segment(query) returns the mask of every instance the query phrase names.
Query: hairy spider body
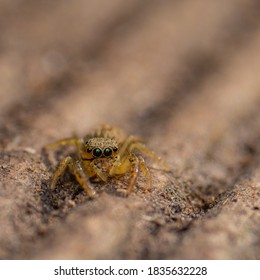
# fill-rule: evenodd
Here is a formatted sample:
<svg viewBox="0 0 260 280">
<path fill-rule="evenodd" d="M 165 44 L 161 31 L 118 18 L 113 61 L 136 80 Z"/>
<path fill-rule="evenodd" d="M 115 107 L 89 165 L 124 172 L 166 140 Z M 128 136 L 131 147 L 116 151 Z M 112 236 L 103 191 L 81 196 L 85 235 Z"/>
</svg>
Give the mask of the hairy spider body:
<svg viewBox="0 0 260 280">
<path fill-rule="evenodd" d="M 127 189 L 118 190 L 126 195 L 130 194 L 135 183 L 140 170 L 144 173 L 147 181 L 146 191 L 151 187 L 151 177 L 150 172 L 145 163 L 145 161 L 141 154 L 137 154 L 136 151 L 141 152 L 160 163 L 166 171 L 170 169 L 164 162 L 145 146 L 141 139 L 133 135 L 128 136 L 119 128 L 107 125 L 101 125 L 92 130 L 89 134 L 82 138 L 74 137 L 60 140 L 54 143 L 47 145 L 46 148 L 57 148 L 64 145 L 74 145 L 76 148 L 76 160 L 69 156 L 61 160 L 53 176 L 51 184 L 51 189 L 54 189 L 60 176 L 64 173 L 67 167 L 68 167 L 75 176 L 78 182 L 87 193 L 90 198 L 94 196 L 95 192 L 90 182 L 91 179 L 96 178 L 104 182 L 105 182 L 110 178 L 116 176 L 123 175 L 128 172 L 130 172 L 130 181 Z"/>
</svg>

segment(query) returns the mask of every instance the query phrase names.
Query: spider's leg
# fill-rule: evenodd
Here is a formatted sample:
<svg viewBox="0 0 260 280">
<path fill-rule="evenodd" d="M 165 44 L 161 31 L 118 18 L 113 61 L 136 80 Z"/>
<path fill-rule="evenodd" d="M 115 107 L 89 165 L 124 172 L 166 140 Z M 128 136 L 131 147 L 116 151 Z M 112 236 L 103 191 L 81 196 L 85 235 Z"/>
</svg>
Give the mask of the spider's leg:
<svg viewBox="0 0 260 280">
<path fill-rule="evenodd" d="M 157 156 L 154 152 L 147 148 L 145 144 L 141 142 L 139 138 L 133 136 L 129 136 L 125 141 L 121 148 L 119 152 L 118 158 L 115 162 L 111 170 L 110 171 L 111 175 L 115 174 L 118 167 L 124 163 L 129 156 L 134 150 L 138 150 L 143 153 L 157 162 L 162 166 L 165 171 L 169 171 L 171 169 L 170 168 L 161 158 Z"/>
<path fill-rule="evenodd" d="M 146 189 L 145 187 L 145 191 L 149 190 L 151 187 L 151 175 L 149 170 L 145 163 L 145 162 L 144 158 L 140 155 L 138 157 L 139 162 L 139 166 L 141 170 L 144 174 L 146 178 L 147 184 Z"/>
<path fill-rule="evenodd" d="M 119 157 L 123 162 L 128 155 L 128 151 L 130 146 L 134 143 L 142 142 L 140 141 L 142 140 L 138 137 L 130 135 L 124 142 L 121 148 L 120 149 L 119 153 Z"/>
<path fill-rule="evenodd" d="M 90 166 L 93 170 L 96 175 L 104 182 L 107 182 L 108 177 L 107 176 L 103 171 L 102 173 L 102 171 L 99 167 L 94 164 L 94 162 L 92 162 L 91 161 Z"/>
<path fill-rule="evenodd" d="M 110 175 L 112 176 L 116 174 L 122 174 L 126 173 L 129 169 L 129 162 L 128 160 L 130 156 L 129 150 L 129 146 L 130 146 L 134 143 L 140 141 L 140 138 L 138 138 L 134 136 L 129 136 L 124 142 L 122 146 L 119 151 L 117 158 L 114 163 L 113 166 L 110 171 Z"/>
<path fill-rule="evenodd" d="M 67 167 L 69 167 L 71 171 L 75 176 L 77 180 L 82 187 L 87 193 L 90 198 L 94 196 L 95 192 L 91 187 L 89 183 L 89 180 L 82 167 L 81 163 L 77 161 L 76 162 L 69 156 L 61 160 L 61 161 L 56 171 L 53 176 L 51 186 L 52 191 L 54 189 L 59 178 L 64 172 Z"/>
<path fill-rule="evenodd" d="M 55 149 L 61 146 L 68 145 L 80 146 L 78 145 L 81 143 L 81 139 L 80 141 L 79 139 L 75 137 L 70 137 L 72 138 L 67 138 L 57 141 L 53 143 L 51 143 L 45 146 L 44 148 L 49 149 Z"/>
<path fill-rule="evenodd" d="M 50 190 L 54 190 L 56 186 L 57 182 L 59 178 L 65 171 L 69 164 L 69 163 L 72 159 L 71 157 L 67 157 L 63 159 L 59 162 L 59 163 L 58 167 L 53 175 L 50 188 L 52 189 Z"/>
<path fill-rule="evenodd" d="M 130 194 L 136 181 L 139 171 L 139 161 L 136 155 L 132 154 L 131 155 L 129 158 L 130 164 L 130 181 L 127 190 L 127 194 Z"/>
<path fill-rule="evenodd" d="M 145 154 L 147 156 L 158 162 L 164 169 L 165 171 L 169 171 L 170 169 L 170 167 L 159 157 L 152 151 L 146 147 L 146 145 L 140 142 L 135 142 L 131 144 L 130 143 L 129 150 L 131 152 L 135 150 L 138 150 Z"/>
<path fill-rule="evenodd" d="M 128 170 L 130 167 L 130 181 L 127 189 L 121 189 L 117 190 L 117 191 L 122 193 L 126 195 L 129 195 L 132 191 L 133 187 L 135 184 L 139 171 L 139 160 L 137 156 L 133 154 L 132 153 L 128 159 L 126 159 L 126 160 L 128 164 Z M 129 168 L 129 164 L 130 162 L 130 166 Z M 125 171 L 124 173 L 127 171 L 123 170 Z M 120 170 L 120 167 L 119 168 Z"/>
<path fill-rule="evenodd" d="M 139 138 L 133 136 L 129 136 L 125 141 L 120 149 L 118 156 L 112 167 L 110 171 L 110 175 L 112 176 L 116 174 L 125 174 L 130 168 L 131 176 L 131 180 L 128 188 L 126 192 L 128 194 L 130 193 L 136 180 L 137 175 L 139 171 L 139 167 L 145 176 L 147 181 L 147 186 L 145 190 L 148 190 L 151 186 L 151 176 L 150 172 L 145 163 L 144 159 L 140 154 L 137 158 L 132 151 L 138 150 L 159 163 L 163 166 L 164 170 L 166 171 L 170 170 L 169 166 L 159 157 L 155 153 L 150 150 L 141 142 Z M 133 167 L 137 165 L 136 169 Z M 133 171 L 137 169 L 138 171 Z"/>
</svg>

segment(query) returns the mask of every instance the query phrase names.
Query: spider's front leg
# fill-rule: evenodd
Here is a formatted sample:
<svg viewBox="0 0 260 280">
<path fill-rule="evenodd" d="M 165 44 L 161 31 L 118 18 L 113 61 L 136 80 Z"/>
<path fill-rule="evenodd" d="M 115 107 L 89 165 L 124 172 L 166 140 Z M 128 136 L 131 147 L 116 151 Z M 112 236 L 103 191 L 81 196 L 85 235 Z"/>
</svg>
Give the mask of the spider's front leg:
<svg viewBox="0 0 260 280">
<path fill-rule="evenodd" d="M 140 138 L 133 136 L 129 136 L 124 142 L 120 150 L 116 160 L 113 165 L 110 171 L 111 176 L 118 174 L 123 174 L 130 170 L 131 176 L 130 183 L 127 190 L 122 192 L 128 194 L 131 192 L 136 180 L 140 168 L 144 174 L 146 178 L 147 182 L 147 186 L 145 190 L 150 189 L 151 185 L 151 176 L 150 172 L 145 163 L 144 158 L 140 155 L 136 156 L 133 152 L 136 150 L 143 153 L 147 156 L 158 162 L 158 163 L 162 165 L 165 171 L 169 171 L 170 169 L 168 165 L 159 157 L 155 153 L 150 150 L 141 142 Z"/>
<path fill-rule="evenodd" d="M 127 195 L 131 193 L 134 185 L 135 185 L 138 174 L 140 169 L 144 174 L 146 178 L 147 184 L 145 191 L 146 191 L 151 188 L 151 176 L 150 172 L 145 163 L 144 158 L 140 155 L 136 156 L 136 155 L 132 153 L 129 158 L 130 164 L 130 181 L 127 189 L 126 192 Z"/>
<path fill-rule="evenodd" d="M 129 157 L 130 167 L 130 181 L 127 189 L 126 190 L 126 194 L 129 195 L 131 193 L 134 186 L 136 182 L 137 177 L 139 172 L 139 160 L 137 156 L 133 154 L 132 153 Z"/>
<path fill-rule="evenodd" d="M 139 166 L 141 170 L 144 174 L 146 178 L 147 184 L 146 189 L 145 187 L 145 191 L 149 190 L 150 189 L 152 184 L 151 180 L 151 176 L 150 171 L 146 165 L 145 162 L 144 158 L 140 155 L 138 157 L 139 162 Z"/>
<path fill-rule="evenodd" d="M 75 161 L 69 156 L 61 160 L 59 165 L 56 171 L 53 176 L 51 185 L 51 189 L 54 190 L 56 186 L 57 182 L 59 178 L 65 171 L 67 167 L 69 167 L 71 171 L 75 176 L 77 180 L 82 187 L 87 193 L 90 198 L 92 198 L 95 194 L 95 192 L 89 184 L 89 180 L 83 169 L 82 165 L 79 161 Z"/>
<path fill-rule="evenodd" d="M 118 190 L 118 191 L 127 195 L 131 193 L 134 186 L 136 182 L 136 180 L 140 170 L 143 172 L 146 177 L 147 183 L 147 187 L 144 189 L 147 190 L 151 187 L 151 177 L 149 169 L 146 167 L 145 162 L 142 156 L 140 155 L 137 156 L 133 153 L 129 154 L 128 152 L 124 157 L 124 161 L 115 161 L 114 165 L 110 171 L 110 175 L 112 176 L 118 174 L 124 174 L 129 171 L 130 171 L 130 181 L 127 189 L 122 189 Z"/>
<path fill-rule="evenodd" d="M 137 177 L 139 173 L 139 160 L 137 156 L 133 154 L 131 154 L 121 165 L 117 165 L 115 172 L 115 174 L 123 174 L 130 170 L 130 181 L 127 189 L 118 189 L 117 191 L 124 194 L 124 195 L 128 195 L 131 193 L 136 181 Z"/>
<path fill-rule="evenodd" d="M 89 166 L 93 172 L 92 171 L 93 175 L 97 175 L 97 177 L 101 179 L 103 182 L 107 182 L 108 178 L 106 174 L 103 172 L 102 171 L 94 162 L 95 161 L 91 162 Z"/>
</svg>

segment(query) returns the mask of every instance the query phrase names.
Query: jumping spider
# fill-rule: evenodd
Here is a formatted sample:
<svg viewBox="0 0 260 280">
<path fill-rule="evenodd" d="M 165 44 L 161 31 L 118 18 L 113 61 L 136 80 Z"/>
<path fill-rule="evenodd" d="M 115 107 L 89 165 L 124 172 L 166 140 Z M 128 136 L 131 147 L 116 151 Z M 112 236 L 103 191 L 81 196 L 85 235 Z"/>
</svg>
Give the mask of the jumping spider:
<svg viewBox="0 0 260 280">
<path fill-rule="evenodd" d="M 162 165 L 164 170 L 168 171 L 169 167 L 158 157 L 143 144 L 140 138 L 131 135 L 127 136 L 121 129 L 107 125 L 101 125 L 92 130 L 89 134 L 82 138 L 73 137 L 60 140 L 45 147 L 48 149 L 53 148 L 57 148 L 64 145 L 74 145 L 76 148 L 76 157 L 75 161 L 70 155 L 61 160 L 53 176 L 51 184 L 51 189 L 54 190 L 59 177 L 64 173 L 67 167 L 68 167 L 75 176 L 78 182 L 87 193 L 91 199 L 96 193 L 90 183 L 90 179 L 96 178 L 105 182 L 110 178 L 115 176 L 122 175 L 130 171 L 130 181 L 126 190 L 122 189 L 118 190 L 126 195 L 130 194 L 136 181 L 140 169 L 144 174 L 147 181 L 146 191 L 151 187 L 151 177 L 150 172 L 145 163 L 144 159 L 141 155 L 134 152 L 139 151 L 158 162 Z"/>
</svg>

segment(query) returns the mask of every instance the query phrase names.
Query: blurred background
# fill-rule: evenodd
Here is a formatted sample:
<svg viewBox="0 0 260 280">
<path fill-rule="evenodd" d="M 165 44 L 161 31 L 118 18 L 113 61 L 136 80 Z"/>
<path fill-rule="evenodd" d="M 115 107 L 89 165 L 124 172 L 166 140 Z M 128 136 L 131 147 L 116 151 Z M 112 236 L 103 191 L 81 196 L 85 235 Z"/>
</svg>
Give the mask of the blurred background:
<svg viewBox="0 0 260 280">
<path fill-rule="evenodd" d="M 219 106 L 215 104 L 214 110 L 220 115 L 224 103 L 236 102 L 237 107 L 254 103 L 259 87 L 258 77 L 259 63 L 258 54 L 259 40 L 259 2 L 254 0 L 218 1 L 178 1 L 170 0 L 156 1 L 124 0 L 98 1 L 76 0 L 72 2 L 62 1 L 26 1 L 20 0 L 10 1 L 0 0 L 0 57 L 1 131 L 11 135 L 16 132 L 20 138 L 25 131 L 43 137 L 55 138 L 61 134 L 66 135 L 71 134 L 71 128 L 81 134 L 97 123 L 109 122 L 118 124 L 136 132 L 151 135 L 156 128 L 160 134 L 166 129 L 166 122 L 189 100 L 198 99 L 198 103 L 211 96 L 222 95 L 218 98 Z M 229 83 L 233 83 L 231 89 L 227 89 Z M 5 144 L 11 139 L 1 140 Z"/>
<path fill-rule="evenodd" d="M 1 223 L 6 230 L 0 234 L 0 255 L 4 258 L 178 258 L 255 258 L 259 255 L 259 219 L 259 207 L 256 203 L 256 196 L 259 186 L 260 88 L 260 0 L 231 0 L 227 1 L 189 0 L 109 0 L 76 0 L 72 1 L 56 0 L 0 0 L 0 133 L 1 163 L 8 171 L 2 173 L 2 193 L 3 197 Z M 87 197 L 66 194 L 55 207 L 47 195 L 38 202 L 37 191 L 47 194 L 47 187 L 39 179 L 44 174 L 39 151 L 47 143 L 76 134 L 82 136 L 94 126 L 101 123 L 113 124 L 123 128 L 130 133 L 142 135 L 152 149 L 162 156 L 174 171 L 170 180 L 157 175 L 158 189 L 165 195 L 147 196 L 144 201 L 141 195 L 127 200 L 112 196 L 104 196 L 92 205 L 87 203 L 79 212 L 70 210 Z M 187 201 L 174 202 L 173 190 L 192 189 L 195 208 L 189 208 Z M 251 188 L 244 193 L 237 184 L 245 186 L 245 178 L 249 179 Z M 85 219 L 84 212 L 88 214 L 92 206 L 97 219 Z M 76 232 L 77 225 L 72 224 L 77 220 L 87 226 Z M 30 218 L 23 201 L 33 205 Z M 45 251 L 34 248 L 44 248 L 44 241 L 55 246 Z M 107 247 L 93 247 L 102 239 Z M 208 219 L 193 223 L 197 218 L 204 217 L 209 211 Z M 119 218 L 112 210 L 115 204 L 118 208 Z M 85 245 L 80 242 L 85 234 L 88 238 Z M 165 193 L 165 185 L 171 188 L 172 193 Z M 69 217 L 66 223 L 59 224 L 65 216 Z M 233 204 L 234 195 L 237 202 L 237 208 Z M 69 244 L 69 250 L 64 249 L 64 244 Z M 149 218 L 142 220 L 143 212 Z M 104 208 L 106 212 L 99 212 L 94 211 Z M 24 211 L 24 216 L 16 216 Z M 15 226 L 10 224 L 13 218 Z M 34 194 L 29 193 L 33 187 Z M 115 221 L 108 224 L 104 221 Z M 139 236 L 147 236 L 144 240 Z"/>
</svg>

